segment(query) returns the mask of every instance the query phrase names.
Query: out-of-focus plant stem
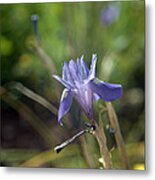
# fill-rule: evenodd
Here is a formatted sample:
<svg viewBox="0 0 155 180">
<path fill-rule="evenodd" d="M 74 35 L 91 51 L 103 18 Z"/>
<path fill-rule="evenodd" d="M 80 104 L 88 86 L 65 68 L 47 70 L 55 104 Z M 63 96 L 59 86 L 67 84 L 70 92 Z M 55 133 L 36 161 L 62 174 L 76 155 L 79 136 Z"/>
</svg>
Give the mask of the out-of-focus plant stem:
<svg viewBox="0 0 155 180">
<path fill-rule="evenodd" d="M 65 33 L 68 41 L 68 45 L 71 58 L 72 57 L 74 57 L 76 53 L 75 48 L 75 41 L 73 39 L 72 33 L 70 33 L 71 24 L 72 20 L 72 17 L 70 15 L 68 10 L 69 10 L 67 5 L 64 3 L 63 7 L 64 7 L 63 13 L 64 13 L 65 28 L 66 32 Z"/>
<path fill-rule="evenodd" d="M 44 107 L 46 108 L 55 115 L 57 116 L 57 108 L 44 98 L 38 94 L 34 92 L 30 89 L 24 86 L 22 83 L 18 82 L 11 82 L 6 84 L 7 87 L 12 89 L 13 88 L 17 90 L 21 93 L 28 97 L 36 102 L 40 104 Z"/>
<path fill-rule="evenodd" d="M 10 92 L 8 92 L 6 88 L 1 87 L 0 90 L 0 95 L 2 100 L 8 104 L 20 114 L 40 135 L 44 140 L 49 148 L 52 144 L 57 142 L 57 137 L 56 135 L 51 133 L 50 129 L 42 122 L 36 114 L 34 114 L 32 110 L 19 100 Z M 54 142 L 53 143 L 53 138 L 56 141 Z"/>
<path fill-rule="evenodd" d="M 68 158 L 72 156 L 76 156 L 79 152 L 78 151 L 78 147 L 74 145 L 71 145 L 71 147 L 59 154 L 59 155 L 55 153 L 56 152 L 52 149 L 45 151 L 41 153 L 39 153 L 30 159 L 26 161 L 19 166 L 24 167 L 40 167 L 46 164 L 55 162 L 57 160 L 61 160 L 65 157 L 69 157 Z"/>
<path fill-rule="evenodd" d="M 47 54 L 41 46 L 42 45 L 40 45 L 37 43 L 35 43 L 34 46 L 35 50 L 41 59 L 43 60 L 44 64 L 48 70 L 50 74 L 50 75 L 55 74 L 57 74 L 56 68 L 52 60 Z"/>
<path fill-rule="evenodd" d="M 39 34 L 38 23 L 39 16 L 37 14 L 33 14 L 31 17 L 32 23 L 33 21 L 34 32 L 35 40 L 31 42 L 31 45 L 32 47 L 39 56 L 41 60 L 42 60 L 44 65 L 48 71 L 49 72 L 49 76 L 52 77 L 52 81 L 53 79 L 52 75 L 55 74 L 57 74 L 56 68 L 54 62 L 48 55 L 44 50 L 41 45 L 41 42 Z M 55 94 L 56 92 L 56 96 L 58 99 L 60 94 L 60 90 L 59 83 L 58 85 L 55 81 L 54 84 L 54 85 L 56 89 Z"/>
<path fill-rule="evenodd" d="M 87 143 L 86 140 L 87 137 L 83 136 L 81 136 L 80 139 L 81 144 L 83 153 L 83 155 L 87 164 L 89 168 L 95 168 L 96 166 L 95 162 L 94 161 L 93 157 L 91 153 L 90 148 L 89 148 Z"/>
<path fill-rule="evenodd" d="M 57 116 L 58 112 L 57 108 L 47 100 L 38 94 L 34 92 L 30 89 L 26 87 L 25 87 L 22 83 L 18 82 L 13 81 L 15 82 L 10 82 L 6 84 L 5 83 L 5 87 L 10 88 L 8 89 L 13 89 L 13 88 L 17 90 L 22 94 L 24 94 L 24 95 L 38 103 L 47 109 L 55 115 Z M 64 118 L 66 120 L 71 117 L 68 115 L 67 114 Z"/>
<path fill-rule="evenodd" d="M 57 99 L 61 98 L 60 97 L 61 86 L 56 82 L 52 76 L 52 75 L 57 74 L 57 71 L 54 63 L 52 59 L 52 57 L 51 59 L 41 46 L 39 42 L 36 40 L 37 41 L 32 41 L 31 44 L 32 49 L 34 49 L 34 50 L 40 58 L 42 61 L 44 65 L 47 70 L 48 73 L 50 77 L 52 82 L 53 82 L 54 86 Z"/>
<path fill-rule="evenodd" d="M 127 153 L 124 142 L 120 129 L 118 119 L 113 107 L 111 103 L 112 102 L 107 102 L 106 104 L 108 117 L 111 127 L 115 129 L 115 137 L 118 148 L 122 159 L 123 165 L 124 163 L 124 168 L 126 169 L 130 169 L 128 159 Z"/>
</svg>

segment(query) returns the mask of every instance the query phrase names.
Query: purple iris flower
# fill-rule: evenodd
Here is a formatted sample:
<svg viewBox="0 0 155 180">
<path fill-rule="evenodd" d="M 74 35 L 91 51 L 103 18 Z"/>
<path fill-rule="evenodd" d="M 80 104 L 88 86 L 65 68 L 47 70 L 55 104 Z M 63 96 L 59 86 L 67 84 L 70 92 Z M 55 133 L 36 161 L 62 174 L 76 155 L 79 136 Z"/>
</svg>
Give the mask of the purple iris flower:
<svg viewBox="0 0 155 180">
<path fill-rule="evenodd" d="M 102 9 L 101 16 L 101 20 L 104 25 L 110 25 L 117 20 L 120 12 L 120 9 L 118 5 L 109 5 L 108 7 L 103 10 Z"/>
<path fill-rule="evenodd" d="M 92 57 L 92 61 L 90 69 L 90 71 L 84 61 L 83 55 L 80 59 L 78 58 L 76 62 L 74 60 L 70 60 L 68 63 L 64 62 L 62 74 L 62 78 L 56 75 L 53 75 L 54 78 L 64 85 L 65 89 L 64 89 L 61 97 L 60 104 L 58 112 L 58 122 L 62 125 L 63 125 L 62 121 L 62 117 L 70 110 L 72 103 L 74 97 L 77 102 L 78 102 L 86 114 L 89 119 L 93 119 L 93 101 L 98 101 L 96 100 L 102 99 L 106 102 L 112 101 L 117 99 L 121 97 L 122 95 L 122 86 L 118 84 L 112 84 L 101 81 L 96 78 L 96 68 L 97 56 L 94 54 Z"/>
</svg>

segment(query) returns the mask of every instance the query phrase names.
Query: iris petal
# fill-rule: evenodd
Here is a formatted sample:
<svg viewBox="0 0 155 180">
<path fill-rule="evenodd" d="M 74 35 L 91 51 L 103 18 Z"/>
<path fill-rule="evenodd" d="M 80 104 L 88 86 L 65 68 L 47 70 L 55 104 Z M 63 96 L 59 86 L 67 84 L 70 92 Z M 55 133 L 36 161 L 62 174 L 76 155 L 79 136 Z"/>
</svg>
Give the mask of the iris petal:
<svg viewBox="0 0 155 180">
<path fill-rule="evenodd" d="M 88 79 L 90 80 L 94 79 L 96 74 L 96 69 L 95 71 L 96 67 L 97 58 L 96 54 L 93 54 L 92 59 L 91 67 L 90 68 L 89 75 Z"/>
<path fill-rule="evenodd" d="M 122 86 L 118 84 L 114 84 L 106 83 L 102 81 L 100 81 L 96 79 L 94 80 L 93 80 L 89 82 L 89 86 L 92 90 L 95 93 L 100 96 L 103 100 L 107 102 L 115 100 L 121 97 L 122 95 Z"/>
<path fill-rule="evenodd" d="M 93 101 L 95 102 L 101 99 L 99 95 L 95 93 L 93 93 Z"/>
<path fill-rule="evenodd" d="M 54 78 L 67 88 L 70 89 L 71 87 L 67 82 L 58 76 L 57 75 L 53 75 Z"/>
<path fill-rule="evenodd" d="M 89 70 L 86 64 L 85 64 L 83 56 L 81 56 L 80 61 L 80 65 L 82 69 L 82 75 L 84 79 L 88 77 L 89 71 Z"/>
<path fill-rule="evenodd" d="M 75 60 L 71 60 L 69 63 L 69 67 L 70 73 L 73 79 L 73 81 L 78 80 L 77 72 L 78 72 L 77 68 L 77 64 L 73 61 Z"/>
<path fill-rule="evenodd" d="M 67 81 L 67 76 L 68 70 L 67 63 L 65 61 L 63 66 L 62 73 L 62 79 L 66 81 Z"/>
<path fill-rule="evenodd" d="M 60 104 L 58 112 L 58 121 L 62 126 L 63 124 L 61 118 L 69 111 L 74 97 L 86 114 L 89 119 L 93 119 L 93 101 L 97 101 L 100 99 L 102 99 L 107 102 L 115 100 L 121 97 L 122 95 L 122 86 L 118 84 L 114 84 L 106 83 L 95 78 L 96 74 L 95 68 L 96 68 L 97 57 L 95 53 L 92 57 L 92 61 L 90 69 L 90 71 L 84 61 L 84 59 L 82 55 L 80 59 L 78 57 L 77 62 L 77 63 L 73 60 L 72 59 L 69 63 L 65 62 L 63 67 L 62 78 L 56 75 L 52 76 L 66 87 L 63 92 L 61 98 Z"/>
<path fill-rule="evenodd" d="M 66 62 L 64 62 L 63 68 L 62 79 L 66 81 L 66 82 L 72 86 L 73 86 L 74 82 L 73 83 L 73 79 L 70 72 L 68 63 Z"/>
<path fill-rule="evenodd" d="M 80 81 L 81 79 L 82 81 L 82 70 L 80 60 L 81 59 L 77 58 L 77 69 L 78 73 L 77 73 Z"/>
<path fill-rule="evenodd" d="M 60 125 L 63 125 L 62 121 L 62 117 L 66 114 L 67 114 L 70 109 L 72 103 L 73 97 L 73 92 L 71 90 L 65 89 L 64 89 L 62 94 L 59 108 L 58 113 L 58 123 L 59 121 Z"/>
</svg>

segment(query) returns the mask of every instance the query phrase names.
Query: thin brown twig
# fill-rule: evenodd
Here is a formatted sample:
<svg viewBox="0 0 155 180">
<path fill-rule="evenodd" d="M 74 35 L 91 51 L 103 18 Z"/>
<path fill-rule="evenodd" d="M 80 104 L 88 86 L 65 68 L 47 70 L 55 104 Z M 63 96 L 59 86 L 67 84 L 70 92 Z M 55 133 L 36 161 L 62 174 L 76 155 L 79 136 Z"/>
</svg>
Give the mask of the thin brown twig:
<svg viewBox="0 0 155 180">
<path fill-rule="evenodd" d="M 122 159 L 123 165 L 124 163 L 124 168 L 126 169 L 130 169 L 129 164 L 127 153 L 125 146 L 125 145 L 120 129 L 118 119 L 113 107 L 111 102 L 107 102 L 106 105 L 107 109 L 107 113 L 110 123 L 113 129 L 114 127 L 115 131 L 115 137 L 118 148 Z"/>
<path fill-rule="evenodd" d="M 103 161 L 103 165 L 104 169 L 112 169 L 113 165 L 112 167 L 111 155 L 107 147 L 107 141 L 104 130 L 102 119 L 101 114 L 102 116 L 102 113 L 107 109 L 102 109 L 99 113 L 99 121 L 98 125 L 97 123 L 95 124 L 96 128 L 95 135 L 99 145 L 100 149 L 100 153 L 102 157 Z"/>
</svg>

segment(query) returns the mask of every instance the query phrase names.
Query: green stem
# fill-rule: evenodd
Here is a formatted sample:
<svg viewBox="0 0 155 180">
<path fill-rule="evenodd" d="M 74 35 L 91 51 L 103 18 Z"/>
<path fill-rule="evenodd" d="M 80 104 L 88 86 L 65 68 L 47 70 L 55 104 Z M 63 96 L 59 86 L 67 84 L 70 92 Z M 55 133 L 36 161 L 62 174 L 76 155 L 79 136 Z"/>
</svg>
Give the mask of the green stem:
<svg viewBox="0 0 155 180">
<path fill-rule="evenodd" d="M 81 136 L 80 139 L 82 149 L 83 155 L 87 164 L 89 168 L 95 168 L 96 166 L 96 164 L 92 155 L 91 149 L 88 145 L 87 138 L 87 136 Z"/>
<path fill-rule="evenodd" d="M 48 55 L 42 47 L 38 42 L 37 40 L 36 42 L 32 42 L 31 45 L 32 47 L 40 58 L 41 59 L 44 66 L 47 70 L 50 78 L 51 78 L 52 81 L 56 90 L 55 92 L 56 94 L 57 99 L 59 99 L 60 95 L 61 87 L 54 79 L 52 76 L 52 75 L 57 74 L 57 70 L 56 69 L 55 64 L 52 58 L 48 56 Z"/>
</svg>

